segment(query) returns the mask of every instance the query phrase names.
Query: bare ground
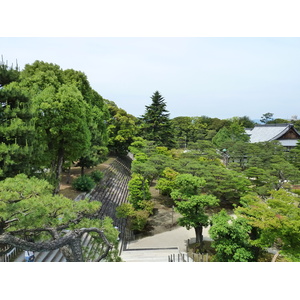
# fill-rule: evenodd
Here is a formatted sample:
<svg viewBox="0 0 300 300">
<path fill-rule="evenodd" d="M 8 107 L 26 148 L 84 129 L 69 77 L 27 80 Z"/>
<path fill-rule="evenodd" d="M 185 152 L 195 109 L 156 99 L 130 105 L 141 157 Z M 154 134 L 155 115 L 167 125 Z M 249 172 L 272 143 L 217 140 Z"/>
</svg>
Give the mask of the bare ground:
<svg viewBox="0 0 300 300">
<path fill-rule="evenodd" d="M 75 199 L 78 195 L 82 193 L 82 192 L 75 190 L 72 186 L 72 181 L 77 178 L 81 175 L 81 168 L 79 167 L 73 167 L 72 166 L 70 175 L 66 172 L 63 172 L 61 180 L 60 190 L 60 194 L 70 199 Z M 96 170 L 100 170 L 102 171 L 108 167 L 109 165 L 115 158 L 111 157 L 109 159 L 95 167 L 89 169 L 85 169 L 85 174 L 88 174 Z M 70 183 L 68 183 L 68 178 L 70 177 Z"/>
<path fill-rule="evenodd" d="M 154 208 L 154 212 L 152 216 L 148 220 L 148 224 L 145 231 L 147 231 L 142 234 L 147 236 L 156 234 L 160 233 L 179 227 L 177 223 L 178 218 L 180 214 L 174 211 L 174 204 L 173 200 L 166 196 L 160 195 L 158 190 L 156 190 L 154 186 L 150 186 L 150 191 L 152 196 L 152 200 L 155 204 Z"/>
</svg>

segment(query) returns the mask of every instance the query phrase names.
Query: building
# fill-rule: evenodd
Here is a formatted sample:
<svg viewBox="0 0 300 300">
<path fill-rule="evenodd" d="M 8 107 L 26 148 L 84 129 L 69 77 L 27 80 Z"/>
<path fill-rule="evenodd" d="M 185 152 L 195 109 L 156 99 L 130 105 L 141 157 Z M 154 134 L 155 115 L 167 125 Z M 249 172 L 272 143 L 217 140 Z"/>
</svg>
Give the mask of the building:
<svg viewBox="0 0 300 300">
<path fill-rule="evenodd" d="M 254 143 L 272 141 L 276 140 L 280 142 L 287 150 L 289 150 L 295 147 L 297 143 L 300 139 L 300 133 L 294 128 L 293 124 L 273 124 L 261 125 L 257 125 L 252 129 L 245 129 L 246 133 L 250 138 L 250 143 Z"/>
</svg>

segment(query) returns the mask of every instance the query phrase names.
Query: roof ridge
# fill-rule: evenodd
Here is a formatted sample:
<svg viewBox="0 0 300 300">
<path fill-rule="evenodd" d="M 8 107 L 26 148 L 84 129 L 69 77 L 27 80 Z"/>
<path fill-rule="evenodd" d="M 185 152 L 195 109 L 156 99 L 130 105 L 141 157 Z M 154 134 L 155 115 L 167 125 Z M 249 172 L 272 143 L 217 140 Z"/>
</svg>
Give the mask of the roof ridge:
<svg viewBox="0 0 300 300">
<path fill-rule="evenodd" d="M 255 127 L 284 127 L 282 126 L 286 127 L 290 125 L 294 125 L 291 123 L 276 123 L 274 124 L 256 124 Z"/>
</svg>

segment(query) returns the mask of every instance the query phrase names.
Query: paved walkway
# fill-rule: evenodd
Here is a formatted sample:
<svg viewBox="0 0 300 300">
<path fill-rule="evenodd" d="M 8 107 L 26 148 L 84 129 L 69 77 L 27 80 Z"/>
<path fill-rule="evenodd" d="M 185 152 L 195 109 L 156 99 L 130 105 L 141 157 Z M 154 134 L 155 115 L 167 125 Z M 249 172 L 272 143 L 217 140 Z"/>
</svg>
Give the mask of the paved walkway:
<svg viewBox="0 0 300 300">
<path fill-rule="evenodd" d="M 188 239 L 192 242 L 195 240 L 195 233 L 194 229 L 187 230 L 185 227 L 180 227 L 175 229 L 152 236 L 139 239 L 131 242 L 127 244 L 126 249 L 122 251 L 121 256 L 122 260 L 126 262 L 168 262 L 168 255 L 181 253 L 186 252 Z M 203 229 L 204 240 L 210 240 L 208 233 L 208 227 Z"/>
</svg>

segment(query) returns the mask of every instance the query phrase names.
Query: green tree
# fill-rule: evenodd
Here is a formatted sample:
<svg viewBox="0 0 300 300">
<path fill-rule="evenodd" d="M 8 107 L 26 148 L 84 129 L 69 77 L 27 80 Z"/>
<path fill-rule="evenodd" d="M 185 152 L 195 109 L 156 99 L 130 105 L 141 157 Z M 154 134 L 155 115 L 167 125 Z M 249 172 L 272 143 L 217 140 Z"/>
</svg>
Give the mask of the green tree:
<svg viewBox="0 0 300 300">
<path fill-rule="evenodd" d="M 14 68 L 13 65 L 10 68 L 7 63 L 4 62 L 3 57 L 2 55 L 1 57 L 2 59 L 0 63 L 0 88 L 1 88 L 10 83 L 19 80 L 20 71 L 19 70 L 18 66 L 17 64 Z"/>
<path fill-rule="evenodd" d="M 26 65 L 20 74 L 20 81 L 17 86 L 30 98 L 34 111 L 35 141 L 35 146 L 38 150 L 35 156 L 35 160 L 40 170 L 50 169 L 50 177 L 55 183 L 55 194 L 59 189 L 59 183 L 62 167 L 65 162 L 70 166 L 73 161 L 77 161 L 82 168 L 92 166 L 103 160 L 107 153 L 107 146 L 106 121 L 108 118 L 108 111 L 102 97 L 91 88 L 85 74 L 74 70 L 63 70 L 57 65 L 40 61 L 36 61 L 31 65 Z"/>
<path fill-rule="evenodd" d="M 251 189 L 251 182 L 242 173 L 238 172 L 228 169 L 223 166 L 214 164 L 204 164 L 200 162 L 198 163 L 194 163 L 194 167 L 193 174 L 200 177 L 205 178 L 206 183 L 203 187 L 203 192 L 209 193 L 214 195 L 224 203 L 230 204 L 231 203 L 238 204 L 241 197 L 248 193 Z M 185 169 L 186 173 L 190 168 L 188 164 Z"/>
<path fill-rule="evenodd" d="M 108 139 L 107 124 L 110 117 L 107 105 L 101 95 L 99 95 L 96 91 L 92 89 L 86 75 L 81 72 L 70 69 L 63 72 L 63 79 L 65 84 L 70 85 L 74 85 L 78 88 L 82 95 L 84 100 L 88 105 L 88 112 L 86 116 L 88 126 L 91 136 L 91 147 L 88 148 L 79 159 L 76 165 L 81 167 L 81 175 L 84 176 L 84 168 L 90 168 L 95 166 L 104 161 L 108 153 L 108 147 L 107 149 Z"/>
<path fill-rule="evenodd" d="M 129 227 L 131 230 L 138 231 L 143 231 L 147 223 L 149 216 L 152 214 L 154 206 L 153 202 L 149 201 L 141 201 L 140 203 L 140 207 L 139 209 L 135 209 L 131 203 L 124 203 L 116 208 L 116 216 L 119 218 L 126 218 L 129 222 Z"/>
<path fill-rule="evenodd" d="M 247 222 L 247 220 L 243 218 L 235 218 L 228 215 L 226 211 L 223 209 L 217 214 L 213 215 L 212 220 L 212 225 L 209 230 L 209 236 L 213 239 L 212 246 L 216 251 L 213 260 L 220 262 L 244 262 L 253 261 L 254 257 L 252 246 L 250 241 L 249 234 L 252 228 Z"/>
<path fill-rule="evenodd" d="M 269 172 L 268 171 L 261 168 L 255 167 L 251 167 L 247 169 L 244 172 L 247 177 L 253 184 L 252 186 L 252 190 L 256 193 L 261 196 L 265 196 L 269 195 L 269 191 L 273 189 L 276 184 L 277 180 L 276 176 L 271 176 Z"/>
<path fill-rule="evenodd" d="M 151 194 L 149 190 L 149 186 L 148 182 L 142 175 L 133 173 L 131 179 L 128 184 L 128 188 L 129 192 L 128 200 L 133 206 L 135 210 L 141 209 L 141 201 L 146 200 L 150 200 L 151 198 Z"/>
<path fill-rule="evenodd" d="M 36 126 L 46 142 L 48 154 L 51 160 L 51 173 L 55 182 L 55 188 L 54 193 L 58 193 L 60 178 L 64 161 L 73 161 L 79 158 L 91 145 L 90 141 L 91 137 L 87 122 L 88 104 L 84 101 L 80 92 L 75 86 L 67 85 L 62 85 L 55 94 L 54 87 L 48 87 L 36 96 L 35 101 L 36 109 L 39 114 L 36 122 Z"/>
<path fill-rule="evenodd" d="M 287 160 L 294 166 L 299 170 L 300 170 L 300 139 L 297 143 L 295 148 L 291 149 L 291 150 L 287 155 Z"/>
<path fill-rule="evenodd" d="M 16 83 L 19 77 L 19 71 L 16 69 L 10 68 L 2 62 L 0 65 L 0 179 L 18 174 L 23 172 L 29 174 L 32 172 L 31 167 L 33 152 L 33 148 L 34 126 L 32 120 L 32 110 L 30 101 L 27 95 L 23 93 L 16 87 Z"/>
<path fill-rule="evenodd" d="M 276 247 L 278 251 L 274 258 L 274 261 L 278 254 L 282 254 L 288 259 L 295 261 L 300 261 L 300 223 L 299 196 L 296 196 L 282 189 L 270 192 L 270 196 L 267 200 L 263 200 L 254 195 L 249 195 L 243 200 L 244 205 L 235 209 L 236 215 L 245 218 L 252 227 L 256 229 L 258 233 L 256 237 L 252 242 L 253 245 L 263 248 Z"/>
<path fill-rule="evenodd" d="M 219 200 L 215 196 L 201 193 L 201 189 L 205 183 L 205 179 L 189 174 L 181 174 L 176 177 L 175 182 L 175 186 L 171 193 L 171 198 L 176 202 L 175 210 L 179 212 L 183 216 L 178 219 L 178 224 L 187 228 L 187 229 L 194 228 L 196 236 L 196 243 L 200 243 L 200 250 L 203 246 L 203 227 L 207 227 L 209 224 L 209 217 L 205 210 L 209 207 L 218 206 Z"/>
<path fill-rule="evenodd" d="M 104 258 L 114 260 L 118 259 L 117 252 L 117 240 L 118 232 L 113 226 L 112 220 L 108 218 L 102 221 L 97 218 L 102 203 L 95 201 L 90 201 L 87 199 L 75 202 L 60 195 L 52 195 L 53 188 L 47 181 L 38 179 L 33 177 L 29 179 L 25 174 L 20 174 L 13 178 L 8 178 L 0 182 L 0 245 L 8 245 L 12 247 L 17 247 L 21 249 L 41 252 L 48 251 L 60 248 L 68 261 L 84 261 L 81 243 L 81 238 L 84 233 L 90 233 L 103 247 L 104 252 L 99 252 L 95 261 L 99 261 Z M 35 242 L 29 242 L 28 237 L 32 238 Z"/>
<path fill-rule="evenodd" d="M 114 102 L 106 100 L 111 117 L 108 121 L 108 125 L 109 141 L 108 143 L 110 152 L 115 155 L 119 155 L 122 156 L 126 155 L 129 151 L 129 146 L 133 143 L 135 135 L 137 134 L 137 119 L 133 116 L 129 114 L 124 110 L 118 107 Z"/>
<path fill-rule="evenodd" d="M 172 137 L 171 122 L 170 124 L 169 114 L 166 108 L 166 104 L 164 99 L 157 90 L 151 97 L 152 103 L 148 106 L 146 106 L 146 110 L 145 114 L 141 117 L 142 123 L 142 132 L 143 138 L 150 141 L 154 141 L 157 146 L 165 146 L 169 148 L 172 148 L 174 144 Z"/>
<path fill-rule="evenodd" d="M 212 140 L 212 141 L 219 149 L 223 149 L 224 147 L 224 143 L 229 142 L 236 142 L 238 141 L 247 142 L 249 141 L 249 137 L 245 132 L 244 128 L 239 122 L 239 120 L 234 118 L 230 125 L 228 127 L 224 127 L 219 130 Z"/>
<path fill-rule="evenodd" d="M 162 195 L 165 195 L 170 196 L 170 195 L 172 191 L 175 187 L 175 180 L 179 173 L 168 167 L 166 167 L 163 171 L 160 178 L 159 178 L 155 187 L 155 188 L 159 190 Z"/>
<path fill-rule="evenodd" d="M 263 114 L 260 120 L 260 122 L 266 124 L 273 120 L 273 115 L 275 114 L 271 113 L 268 112 L 268 113 Z"/>
</svg>

